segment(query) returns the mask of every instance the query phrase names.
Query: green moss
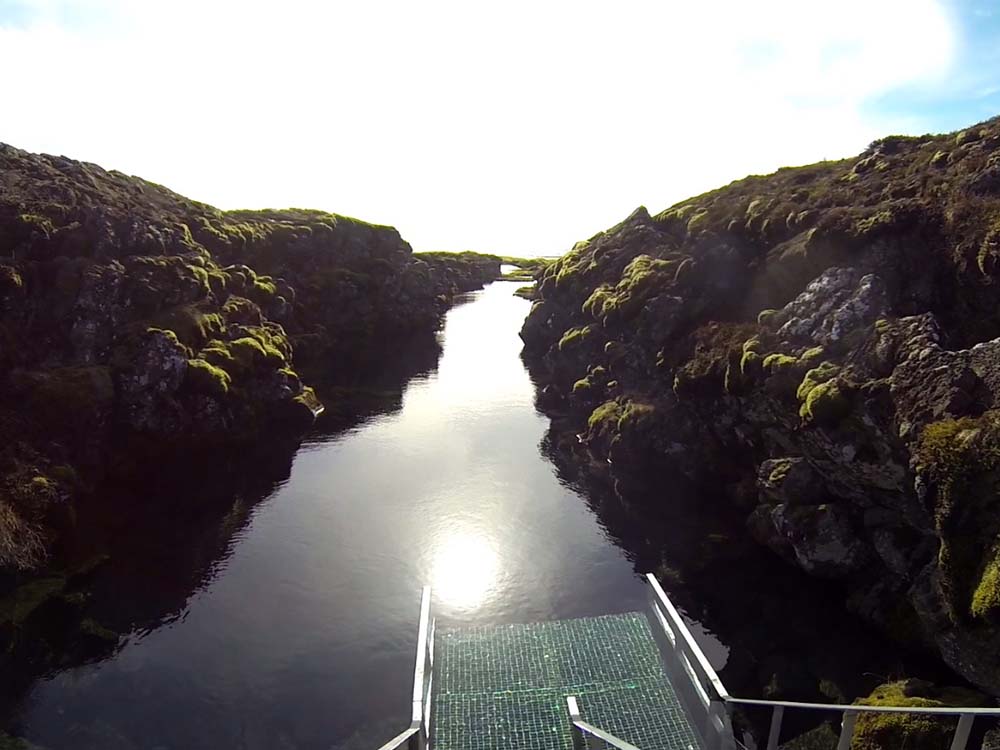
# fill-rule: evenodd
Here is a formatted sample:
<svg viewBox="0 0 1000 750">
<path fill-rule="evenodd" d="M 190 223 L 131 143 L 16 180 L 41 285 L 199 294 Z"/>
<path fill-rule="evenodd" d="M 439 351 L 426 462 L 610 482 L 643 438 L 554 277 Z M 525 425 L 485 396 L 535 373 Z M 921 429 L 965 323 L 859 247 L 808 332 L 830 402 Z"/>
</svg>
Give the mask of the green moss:
<svg viewBox="0 0 1000 750">
<path fill-rule="evenodd" d="M 758 325 L 767 326 L 771 322 L 775 320 L 778 313 L 778 311 L 773 309 L 765 309 L 758 313 L 757 319 Z"/>
<path fill-rule="evenodd" d="M 258 276 L 253 282 L 251 296 L 266 299 L 274 296 L 277 292 L 276 282 L 269 276 Z"/>
<path fill-rule="evenodd" d="M 55 229 L 53 222 L 46 217 L 40 215 L 27 213 L 22 213 L 19 217 L 21 223 L 30 229 L 40 231 L 47 235 L 51 234 Z"/>
<path fill-rule="evenodd" d="M 262 318 L 260 309 L 255 303 L 244 297 L 234 296 L 230 296 L 223 305 L 222 310 L 222 314 L 227 321 L 232 323 L 260 325 Z"/>
<path fill-rule="evenodd" d="M 221 397 L 228 393 L 231 383 L 231 378 L 228 372 L 200 358 L 188 359 L 188 366 L 185 377 L 190 388 L 196 392 Z"/>
<path fill-rule="evenodd" d="M 971 607 L 971 615 L 992 622 L 996 622 L 1000 613 L 1000 547 L 995 546 L 989 554 L 981 576 L 973 592 Z"/>
<path fill-rule="evenodd" d="M 600 429 L 612 424 L 616 424 L 621 416 L 622 412 L 622 406 L 616 401 L 612 400 L 604 403 L 594 409 L 588 419 L 588 428 L 592 430 Z"/>
<path fill-rule="evenodd" d="M 839 421 L 850 411 L 851 405 L 850 400 L 835 380 L 831 380 L 817 385 L 809 390 L 808 394 L 800 407 L 800 418 L 822 425 L 832 425 Z"/>
<path fill-rule="evenodd" d="M 602 319 L 606 320 L 611 316 L 620 321 L 629 319 L 638 312 L 649 298 L 672 283 L 676 272 L 676 261 L 655 259 L 647 255 L 639 255 L 626 266 L 618 283 L 615 287 L 613 294 L 603 302 Z"/>
<path fill-rule="evenodd" d="M 527 258 L 512 256 L 499 256 L 500 263 L 517 266 L 518 268 L 535 272 L 542 272 L 554 262 L 554 258 L 535 257 Z M 497 256 L 488 256 L 481 257 L 492 258 Z"/>
<path fill-rule="evenodd" d="M 749 378 L 761 372 L 763 359 L 757 352 L 750 350 L 743 353 L 740 360 L 740 373 L 745 378 Z"/>
<path fill-rule="evenodd" d="M 532 285 L 520 287 L 514 291 L 514 296 L 529 300 L 534 300 L 536 296 L 536 287 Z"/>
<path fill-rule="evenodd" d="M 889 227 L 893 226 L 897 219 L 896 215 L 889 209 L 878 211 L 856 221 L 853 228 L 854 235 L 859 236 L 864 236 Z"/>
<path fill-rule="evenodd" d="M 775 374 L 793 369 L 798 366 L 799 360 L 795 357 L 778 353 L 773 353 L 766 356 L 763 360 L 762 364 L 764 372 Z"/>
<path fill-rule="evenodd" d="M 851 745 L 852 750 L 884 750 L 888 748 L 905 748 L 909 750 L 937 750 L 948 747 L 957 723 L 956 718 L 902 713 L 861 713 L 855 727 L 854 738 Z M 904 680 L 883 685 L 875 689 L 868 697 L 858 701 L 859 705 L 880 706 L 907 706 L 912 707 L 985 706 L 987 702 L 983 695 L 967 689 L 954 687 L 941 688 L 916 680 Z"/>
<path fill-rule="evenodd" d="M 621 413 L 618 420 L 618 426 L 619 430 L 625 429 L 636 426 L 645 421 L 655 413 L 655 407 L 649 404 L 633 401 L 629 401 Z"/>
<path fill-rule="evenodd" d="M 225 272 L 214 268 L 208 270 L 207 274 L 209 287 L 213 293 L 218 298 L 224 298 L 225 292 L 229 282 L 229 275 Z"/>
<path fill-rule="evenodd" d="M 577 243 L 569 253 L 558 260 L 550 267 L 557 288 L 569 286 L 575 283 L 578 278 L 588 271 L 597 266 L 584 252 L 587 248 L 586 243 Z M 547 271 L 546 276 L 550 276 Z"/>
<path fill-rule="evenodd" d="M 594 290 L 583 304 L 581 309 L 583 313 L 599 320 L 603 318 L 606 304 L 614 295 L 613 287 L 603 284 Z"/>
<path fill-rule="evenodd" d="M 742 352 L 752 352 L 759 353 L 762 346 L 762 343 L 759 337 L 754 336 L 744 342 L 742 346 Z"/>
<path fill-rule="evenodd" d="M 707 228 L 709 215 L 707 210 L 702 209 L 697 211 L 689 220 L 686 227 L 689 234 L 693 235 L 706 228 Z"/>
<path fill-rule="evenodd" d="M 202 290 L 202 294 L 205 295 L 210 291 L 209 276 L 208 270 L 201 266 L 192 264 L 188 266 L 188 269 L 191 274 L 198 282 Z"/>
<path fill-rule="evenodd" d="M 580 346 L 591 336 L 594 330 L 592 325 L 581 327 L 575 327 L 566 331 L 561 338 L 558 344 L 558 349 L 560 352 L 567 351 Z"/>
<path fill-rule="evenodd" d="M 828 362 L 824 362 L 814 368 L 807 371 L 802 381 L 797 390 L 796 395 L 797 399 L 801 402 L 805 402 L 808 397 L 810 392 L 817 386 L 830 380 L 836 376 L 840 371 L 839 367 Z"/>
<path fill-rule="evenodd" d="M 588 376 L 576 381 L 573 386 L 572 390 L 573 396 L 583 396 L 590 392 L 593 388 L 593 383 L 589 376 Z"/>
<path fill-rule="evenodd" d="M 819 346 L 808 349 L 802 353 L 799 359 L 801 363 L 810 367 L 811 368 L 822 359 L 825 351 L 823 347 Z"/>
<path fill-rule="evenodd" d="M 781 484 L 791 469 L 794 464 L 788 460 L 784 460 L 780 461 L 776 461 L 768 478 L 768 481 L 773 485 L 777 486 Z"/>
<path fill-rule="evenodd" d="M 942 590 L 949 604 L 951 617 L 956 621 L 966 616 L 993 618 L 997 613 L 994 606 L 997 548 L 997 526 L 994 520 L 997 489 L 996 473 L 1000 466 L 1000 420 L 995 412 L 987 412 L 976 418 L 948 419 L 926 425 L 916 451 L 917 468 L 931 480 L 936 490 L 935 517 L 936 530 L 941 540 L 938 553 L 938 565 L 942 574 Z"/>
<path fill-rule="evenodd" d="M 151 321 L 155 327 L 173 332 L 181 343 L 193 349 L 198 349 L 207 341 L 220 335 L 225 330 L 225 324 L 221 315 L 213 312 L 207 312 L 198 305 L 190 305 L 174 308 L 162 313 Z"/>
<path fill-rule="evenodd" d="M 225 369 L 234 362 L 234 357 L 230 351 L 228 342 L 217 339 L 213 339 L 206 344 L 199 353 L 198 357 L 213 365 Z"/>
<path fill-rule="evenodd" d="M 284 360 L 290 359 L 292 352 L 291 345 L 281 326 L 271 323 L 258 327 L 250 327 L 243 329 L 260 342 L 271 357 L 274 351 Z"/>
<path fill-rule="evenodd" d="M 276 348 L 264 345 L 257 337 L 247 336 L 233 341 L 229 344 L 229 351 L 235 363 L 244 368 L 254 367 L 262 364 L 266 364 L 277 367 L 284 366 L 284 357 Z"/>
<path fill-rule="evenodd" d="M 504 274 L 500 277 L 502 280 L 513 281 L 534 281 L 534 272 L 528 269 L 522 269 L 518 268 Z"/>
<path fill-rule="evenodd" d="M 983 137 L 979 129 L 967 129 L 957 133 L 955 137 L 955 144 L 959 146 L 978 141 Z"/>
<path fill-rule="evenodd" d="M 315 418 L 324 411 L 324 406 L 317 396 L 312 388 L 307 386 L 303 388 L 301 393 L 296 396 L 293 400 L 297 403 L 308 408 Z"/>
</svg>

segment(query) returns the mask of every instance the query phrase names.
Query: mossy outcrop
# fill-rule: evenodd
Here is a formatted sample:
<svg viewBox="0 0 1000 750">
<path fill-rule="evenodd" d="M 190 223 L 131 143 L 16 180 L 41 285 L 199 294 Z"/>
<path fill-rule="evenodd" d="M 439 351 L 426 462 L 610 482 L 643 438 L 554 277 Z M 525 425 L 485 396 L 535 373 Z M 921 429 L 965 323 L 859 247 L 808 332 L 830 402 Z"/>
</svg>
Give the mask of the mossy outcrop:
<svg viewBox="0 0 1000 750">
<path fill-rule="evenodd" d="M 847 608 L 910 647 L 926 649 L 983 689 L 1000 696 L 1000 474 L 996 414 L 1000 398 L 1000 188 L 1000 117 L 955 135 L 884 138 L 856 157 L 749 177 L 652 215 L 641 207 L 622 223 L 579 244 L 539 275 L 534 304 L 522 330 L 524 355 L 561 430 L 580 435 L 593 461 L 623 496 L 644 477 L 666 477 L 688 484 L 746 518 L 747 534 L 811 576 L 835 580 Z M 652 407 L 636 425 L 619 418 L 629 402 Z M 591 374 L 599 367 L 615 392 L 595 393 Z"/>
<path fill-rule="evenodd" d="M 320 211 L 298 209 L 223 212 L 144 180 L 61 157 L 31 154 L 0 143 L 0 569 L 37 567 L 64 525 L 72 523 L 73 498 L 112 474 L 140 472 L 143 465 L 190 450 L 225 450 L 253 440 L 300 437 L 324 406 L 308 383 L 352 382 L 392 353 L 395 345 L 416 336 L 431 336 L 457 293 L 479 287 L 499 275 L 501 258 L 476 254 L 416 256 L 394 229 Z"/>
<path fill-rule="evenodd" d="M 851 746 L 852 750 L 884 750 L 888 748 L 909 748 L 913 750 L 943 750 L 950 746 L 958 720 L 954 717 L 899 713 L 869 713 L 859 714 Z M 879 686 L 868 697 L 858 701 L 858 705 L 877 706 L 904 706 L 917 708 L 982 707 L 992 705 L 985 696 L 967 688 L 953 687 L 938 687 L 924 681 L 911 679 L 892 682 Z"/>
</svg>

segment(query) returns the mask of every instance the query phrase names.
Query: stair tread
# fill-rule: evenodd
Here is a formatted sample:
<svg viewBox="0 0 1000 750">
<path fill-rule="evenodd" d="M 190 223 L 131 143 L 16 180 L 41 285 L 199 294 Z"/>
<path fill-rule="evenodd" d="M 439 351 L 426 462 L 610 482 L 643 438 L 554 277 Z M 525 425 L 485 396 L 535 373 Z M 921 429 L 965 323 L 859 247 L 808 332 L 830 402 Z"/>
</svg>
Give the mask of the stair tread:
<svg viewBox="0 0 1000 750">
<path fill-rule="evenodd" d="M 577 696 L 584 720 L 644 750 L 697 748 L 696 735 L 663 668 L 646 616 L 638 612 L 538 623 L 437 630 L 432 728 L 435 750 L 495 750 L 504 749 L 571 750 L 572 743 L 565 699 L 568 694 Z"/>
</svg>

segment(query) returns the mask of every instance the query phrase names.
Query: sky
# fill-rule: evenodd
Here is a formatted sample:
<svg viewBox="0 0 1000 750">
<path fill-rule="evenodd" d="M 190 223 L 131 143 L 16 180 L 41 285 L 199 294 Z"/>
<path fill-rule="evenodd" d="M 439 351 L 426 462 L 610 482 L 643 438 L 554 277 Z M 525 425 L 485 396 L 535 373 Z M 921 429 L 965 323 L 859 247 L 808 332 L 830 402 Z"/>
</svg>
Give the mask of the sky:
<svg viewBox="0 0 1000 750">
<path fill-rule="evenodd" d="M 697 0 L 542 0 L 493 2 L 288 0 L 0 0 L 0 70 L 5 71 L 0 114 L 0 141 L 32 151 L 59 154 L 135 174 L 221 208 L 310 207 L 395 226 L 416 250 L 474 250 L 519 255 L 557 254 L 619 221 L 641 204 L 654 211 L 749 174 L 858 153 L 879 136 L 956 130 L 1000 113 L 1000 2 L 977 0 Z"/>
</svg>

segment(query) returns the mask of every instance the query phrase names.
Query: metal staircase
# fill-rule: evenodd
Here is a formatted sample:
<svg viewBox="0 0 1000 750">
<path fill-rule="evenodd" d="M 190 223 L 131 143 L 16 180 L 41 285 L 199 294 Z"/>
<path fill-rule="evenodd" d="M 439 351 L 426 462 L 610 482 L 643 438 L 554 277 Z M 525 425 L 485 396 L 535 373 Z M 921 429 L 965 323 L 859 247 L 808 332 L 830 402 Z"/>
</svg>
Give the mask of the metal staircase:
<svg viewBox="0 0 1000 750">
<path fill-rule="evenodd" d="M 731 713 L 743 706 L 772 709 L 766 750 L 778 750 L 783 717 L 788 710 L 834 713 L 841 717 L 837 750 L 849 750 L 858 717 L 864 713 L 907 713 L 959 718 L 950 750 L 965 750 L 976 716 L 1000 717 L 1000 708 L 929 708 L 825 704 L 736 698 L 729 694 L 655 576 L 647 574 L 651 611 L 531 624 L 437 631 L 431 613 L 431 590 L 425 586 L 422 595 L 409 727 L 379 749 L 439 750 L 583 750 L 614 747 L 618 750 L 733 750 L 744 747 L 734 736 Z M 439 663 L 435 666 L 435 640 L 439 647 Z"/>
</svg>

